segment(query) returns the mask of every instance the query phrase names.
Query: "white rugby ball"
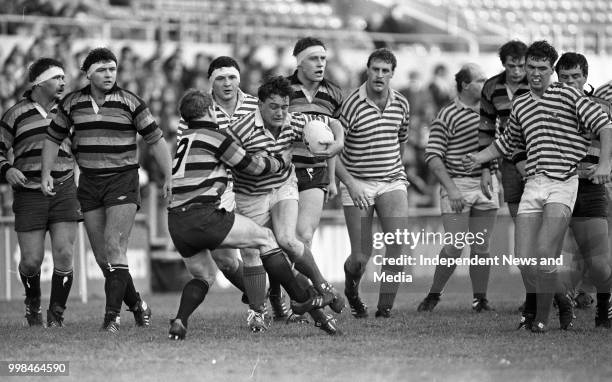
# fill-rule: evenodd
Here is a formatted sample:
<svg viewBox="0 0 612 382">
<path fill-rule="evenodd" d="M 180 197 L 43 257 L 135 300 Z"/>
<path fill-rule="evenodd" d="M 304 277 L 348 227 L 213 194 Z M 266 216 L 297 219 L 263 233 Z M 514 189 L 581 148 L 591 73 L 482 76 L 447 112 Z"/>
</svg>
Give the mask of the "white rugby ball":
<svg viewBox="0 0 612 382">
<path fill-rule="evenodd" d="M 321 121 L 317 120 L 311 120 L 305 126 L 303 132 L 303 140 L 308 149 L 313 153 L 321 152 L 327 149 L 329 145 L 334 141 L 334 136 L 332 131 L 328 125 Z"/>
</svg>

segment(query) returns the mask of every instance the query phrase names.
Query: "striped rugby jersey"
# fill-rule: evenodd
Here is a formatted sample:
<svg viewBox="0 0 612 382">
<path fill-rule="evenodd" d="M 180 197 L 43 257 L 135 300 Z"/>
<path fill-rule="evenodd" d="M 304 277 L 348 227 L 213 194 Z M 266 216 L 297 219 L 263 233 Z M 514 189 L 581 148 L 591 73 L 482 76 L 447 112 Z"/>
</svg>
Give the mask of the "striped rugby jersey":
<svg viewBox="0 0 612 382">
<path fill-rule="evenodd" d="M 40 189 L 42 160 L 41 153 L 48 127 L 57 111 L 57 105 L 54 105 L 48 113 L 37 103 L 31 99 L 29 90 L 23 98 L 6 112 L 0 121 L 0 175 L 4 178 L 11 165 L 8 159 L 8 152 L 12 147 L 14 156 L 14 162 L 12 166 L 21 171 L 27 179 L 25 187 L 31 189 Z M 57 159 L 52 168 L 51 174 L 55 182 L 61 182 L 73 175 L 74 160 L 70 151 L 70 139 L 62 139 Z"/>
<path fill-rule="evenodd" d="M 74 130 L 73 145 L 75 149 L 77 162 L 83 173 L 104 175 L 118 173 L 139 167 L 137 154 L 136 133 L 140 134 L 148 144 L 153 144 L 162 138 L 162 132 L 144 101 L 129 91 L 122 89 L 116 85 L 105 95 L 105 103 L 100 106 L 96 105 L 92 98 L 90 85 L 68 94 L 58 105 L 58 111 L 47 131 L 47 139 L 58 143 L 68 136 L 71 126 Z"/>
<path fill-rule="evenodd" d="M 612 81 L 609 81 L 595 90 L 593 94 L 593 96 L 600 98 L 609 102 L 612 102 Z"/>
<path fill-rule="evenodd" d="M 480 116 L 479 111 L 463 104 L 457 97 L 455 100 L 442 108 L 432 123 L 430 130 L 428 143 L 425 150 L 425 161 L 427 162 L 436 157 L 441 158 L 448 172 L 451 177 L 471 177 L 480 176 L 482 172 L 481 167 L 477 168 L 470 172 L 465 170 L 462 162 L 462 158 L 469 153 L 476 152 L 478 147 L 478 132 L 480 121 Z"/>
<path fill-rule="evenodd" d="M 304 90 L 295 70 L 293 75 L 289 77 L 293 91 L 290 102 L 289 111 L 310 114 L 319 114 L 334 118 L 338 118 L 343 97 L 340 88 L 335 84 L 325 79 L 322 80 L 315 94 L 311 100 Z M 295 142 L 292 148 L 293 162 L 296 168 L 315 167 L 327 167 L 327 162 L 325 159 L 317 160 L 301 140 L 300 142 Z"/>
<path fill-rule="evenodd" d="M 390 95 L 386 106 L 383 112 L 367 97 L 365 82 L 361 87 L 355 90 L 347 97 L 342 106 L 340 120 L 345 129 L 345 143 L 344 148 L 340 155 L 340 159 L 350 174 L 356 178 L 361 179 L 384 181 L 405 180 L 406 176 L 400 155 L 400 144 L 407 142 L 409 127 L 409 105 L 407 99 L 396 90 L 390 89 Z"/>
<path fill-rule="evenodd" d="M 284 166 L 284 162 L 272 157 L 251 156 L 232 139 L 227 132 L 220 130 L 217 124 L 204 121 L 191 121 L 183 132 L 183 136 L 178 144 L 172 170 L 173 178 L 172 199 L 169 208 L 173 208 L 189 203 L 212 203 L 218 206 L 220 202 L 220 198 L 225 190 L 228 180 L 227 170 L 231 168 L 255 176 L 279 172 Z"/>
<path fill-rule="evenodd" d="M 258 106 L 258 101 L 257 97 L 251 95 L 243 92 L 241 89 L 238 89 L 238 99 L 236 107 L 232 115 L 227 114 L 226 111 L 215 102 L 213 96 L 213 109 L 216 121 L 220 129 L 226 129 L 242 117 L 256 110 Z M 181 117 L 177 131 L 177 140 L 180 140 L 182 133 L 187 127 L 186 123 Z"/>
<path fill-rule="evenodd" d="M 601 147 L 601 143 L 598 135 L 591 134 L 591 141 L 585 157 L 577 164 L 577 171 L 579 178 L 588 178 L 593 167 L 599 163 Z M 598 103 L 604 112 L 610 117 L 612 116 L 612 105 L 607 101 L 598 97 L 593 96 L 589 96 L 590 99 Z M 513 155 L 514 159 L 517 161 L 526 159 L 526 153 L 523 151 L 515 151 Z"/>
<path fill-rule="evenodd" d="M 495 137 L 499 137 L 504 130 L 508 122 L 512 105 L 512 101 L 521 95 L 529 92 L 529 87 L 526 78 L 521 82 L 511 97 L 510 93 L 506 85 L 506 72 L 504 71 L 486 81 L 482 88 L 480 107 L 480 121 L 478 151 L 484 149 L 491 144 Z"/>
<path fill-rule="evenodd" d="M 598 135 L 603 128 L 612 128 L 609 117 L 598 104 L 574 88 L 561 83 L 554 83 L 547 88 L 541 99 L 535 98 L 531 92 L 518 97 L 513 103 L 508 127 L 501 136 L 494 141 L 495 147 L 506 156 L 522 151 L 526 153 L 526 172 L 528 176 L 542 173 L 550 178 L 564 181 L 575 175 L 577 163 L 585 157 L 593 135 Z M 515 155 L 515 160 L 525 159 L 520 157 Z"/>
<path fill-rule="evenodd" d="M 271 155 L 278 155 L 291 147 L 292 143 L 303 139 L 303 128 L 309 121 L 317 119 L 329 124 L 329 118 L 325 116 L 318 116 L 299 113 L 288 113 L 287 118 L 277 138 L 265 127 L 259 109 L 241 119 L 228 129 L 233 138 L 250 154 Z M 255 176 L 238 171 L 233 171 L 234 181 L 234 192 L 249 195 L 259 195 L 267 193 L 279 187 L 287 181 L 293 171 L 293 165 L 279 173 Z"/>
</svg>

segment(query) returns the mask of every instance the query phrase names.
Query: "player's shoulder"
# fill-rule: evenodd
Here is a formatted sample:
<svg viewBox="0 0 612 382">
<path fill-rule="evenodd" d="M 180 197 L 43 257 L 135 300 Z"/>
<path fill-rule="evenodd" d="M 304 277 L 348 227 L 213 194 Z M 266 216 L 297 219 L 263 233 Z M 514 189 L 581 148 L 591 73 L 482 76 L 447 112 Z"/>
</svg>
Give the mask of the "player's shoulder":
<svg viewBox="0 0 612 382">
<path fill-rule="evenodd" d="M 68 93 L 63 97 L 62 97 L 58 103 L 58 106 L 64 107 L 68 107 L 80 101 L 83 95 L 86 91 L 87 87 L 82 87 L 84 88 L 77 89 L 72 91 Z"/>
<path fill-rule="evenodd" d="M 255 96 L 245 92 L 242 92 L 243 98 L 243 103 L 252 104 L 258 105 L 258 98 Z"/>
<path fill-rule="evenodd" d="M 326 87 L 328 92 L 334 99 L 338 100 L 342 100 L 342 89 L 338 84 L 333 81 L 328 79 L 324 79 L 324 83 Z"/>
<path fill-rule="evenodd" d="M 146 102 L 139 96 L 133 92 L 115 85 L 115 87 L 110 91 L 116 92 L 116 93 L 124 102 L 135 105 L 135 106 L 146 105 Z"/>
<path fill-rule="evenodd" d="M 350 107 L 354 105 L 356 103 L 360 101 L 360 88 L 357 88 L 349 92 L 343 103 L 343 108 Z"/>
<path fill-rule="evenodd" d="M 592 94 L 588 96 L 589 100 L 599 105 L 604 112 L 609 116 L 611 115 L 612 111 L 612 103 L 609 101 L 603 98 L 597 96 L 593 94 Z"/>
<path fill-rule="evenodd" d="M 461 110 L 458 105 L 455 98 L 444 105 L 439 111 L 435 119 L 436 120 L 442 122 L 446 124 L 453 120 L 453 119 L 457 117 Z"/>
<path fill-rule="evenodd" d="M 497 89 L 498 85 L 502 83 L 505 79 L 505 71 L 503 71 L 487 79 L 483 85 L 482 92 L 482 94 L 490 96 Z"/>
<path fill-rule="evenodd" d="M 612 81 L 609 81 L 595 89 L 594 93 L 592 94 L 594 95 L 601 98 L 605 98 L 606 94 L 612 91 Z"/>
<path fill-rule="evenodd" d="M 515 96 L 512 102 L 512 105 L 517 105 L 523 103 L 531 98 L 531 96 L 530 92 L 525 92 L 525 93 Z"/>
<path fill-rule="evenodd" d="M 34 108 L 33 103 L 28 99 L 24 97 L 17 102 L 5 111 L 5 112 L 2 116 L 1 120 L 5 123 L 12 124 L 19 116 L 28 111 Z"/>
<path fill-rule="evenodd" d="M 391 91 L 395 100 L 396 100 L 405 107 L 408 108 L 409 103 L 407 97 L 405 96 L 399 91 L 395 89 L 391 89 Z"/>
</svg>

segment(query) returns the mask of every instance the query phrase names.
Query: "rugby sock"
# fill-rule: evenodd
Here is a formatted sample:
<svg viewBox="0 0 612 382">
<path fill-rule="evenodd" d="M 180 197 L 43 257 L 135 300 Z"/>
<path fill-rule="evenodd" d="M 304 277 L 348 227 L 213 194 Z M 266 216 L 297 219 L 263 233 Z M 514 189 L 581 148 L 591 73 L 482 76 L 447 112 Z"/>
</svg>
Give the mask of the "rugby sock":
<svg viewBox="0 0 612 382">
<path fill-rule="evenodd" d="M 184 287 L 182 293 L 178 311 L 176 317 L 176 318 L 181 320 L 184 325 L 187 326 L 189 317 L 203 301 L 209 289 L 209 285 L 206 281 L 198 279 L 191 279 Z"/>
<path fill-rule="evenodd" d="M 245 287 L 245 291 L 249 301 L 249 307 L 253 310 L 259 312 L 263 312 L 265 308 L 266 288 L 266 273 L 264 267 L 260 265 L 256 266 L 243 266 L 243 275 Z"/>
<path fill-rule="evenodd" d="M 270 283 L 268 293 L 270 295 L 277 296 L 281 295 L 281 284 L 276 280 L 274 280 L 270 279 L 269 281 Z"/>
<path fill-rule="evenodd" d="M 19 268 L 20 277 L 25 289 L 26 298 L 31 299 L 36 298 L 40 298 L 41 294 L 40 281 L 40 271 L 30 276 L 25 275 Z"/>
<path fill-rule="evenodd" d="M 430 289 L 430 294 L 441 294 L 446 284 L 456 268 L 456 264 L 449 266 L 437 265 L 435 269 L 434 274 L 432 285 Z M 452 256 L 449 256 L 443 247 L 439 254 L 439 258 L 452 258 Z"/>
<path fill-rule="evenodd" d="M 536 300 L 536 323 L 540 322 L 547 325 L 551 309 L 557 284 L 557 273 L 553 271 L 538 271 L 536 282 L 537 293 Z"/>
<path fill-rule="evenodd" d="M 352 293 L 357 294 L 361 278 L 365 271 L 365 266 L 357 262 L 353 263 L 350 256 L 346 260 L 344 264 L 345 280 L 345 293 L 352 294 Z"/>
<path fill-rule="evenodd" d="M 537 294 L 535 293 L 526 293 L 525 306 L 523 312 L 523 316 L 524 316 L 528 315 L 526 314 L 535 315 L 537 307 Z"/>
<path fill-rule="evenodd" d="M 612 275 L 606 279 L 597 289 L 596 300 L 597 298 L 597 315 L 599 316 L 603 315 L 604 316 L 610 316 L 610 301 L 611 295 L 610 291 L 612 280 Z"/>
<path fill-rule="evenodd" d="M 137 305 L 140 299 L 140 295 L 136 290 L 132 277 L 130 273 L 127 274 L 125 293 L 123 297 L 123 301 L 130 309 L 134 309 Z"/>
<path fill-rule="evenodd" d="M 470 265 L 469 269 L 469 273 L 471 281 L 473 293 L 474 298 L 481 299 L 486 298 L 486 293 L 488 288 L 488 284 L 490 272 L 490 265 Z M 470 257 L 474 258 L 478 257 L 480 259 L 485 258 L 489 258 L 489 253 L 471 253 Z"/>
<path fill-rule="evenodd" d="M 379 310 L 390 309 L 392 308 L 400 283 L 399 281 L 382 281 L 380 287 L 379 298 L 377 307 Z M 381 267 L 381 274 L 384 274 L 386 277 L 393 276 L 400 274 L 403 270 L 403 265 L 390 265 L 385 262 Z"/>
<path fill-rule="evenodd" d="M 323 286 L 326 282 L 321 273 L 315 261 L 312 253 L 308 247 L 304 245 L 303 247 L 304 249 L 302 255 L 296 258 L 294 262 L 295 268 L 298 271 L 303 274 L 311 280 L 316 290 L 320 293 L 326 292 Z"/>
<path fill-rule="evenodd" d="M 106 312 L 113 312 L 119 314 L 121 309 L 122 302 L 128 281 L 129 275 L 129 270 L 127 265 L 123 264 L 108 264 L 109 275 L 105 281 L 106 307 Z"/>
<path fill-rule="evenodd" d="M 309 297 L 306 289 L 311 286 L 309 280 L 302 274 L 295 274 L 285 254 L 279 249 L 275 249 L 261 255 L 261 259 L 264 267 L 269 276 L 271 283 L 276 283 L 282 285 L 289 295 L 291 299 L 300 302 L 305 302 Z"/>
<path fill-rule="evenodd" d="M 137 304 L 140 299 L 140 295 L 136 290 L 131 274 L 128 273 L 128 277 L 126 287 L 126 291 L 124 296 L 123 301 L 129 309 L 133 309 Z M 110 274 L 110 270 L 108 268 L 108 264 L 98 263 L 99 266 L 105 278 L 108 278 Z"/>
<path fill-rule="evenodd" d="M 54 267 L 51 283 L 51 289 L 50 296 L 49 309 L 53 309 L 55 305 L 63 310 L 62 311 L 66 309 L 66 304 L 71 288 L 73 280 L 73 270 L 66 271 L 62 271 Z"/>
<path fill-rule="evenodd" d="M 607 292 L 609 293 L 598 293 L 596 294 L 597 302 L 597 307 L 604 306 L 607 308 L 611 297 L 611 293 Z"/>
<path fill-rule="evenodd" d="M 237 288 L 244 293 L 245 292 L 245 288 L 243 276 L 243 267 L 244 269 L 243 261 L 239 259 L 238 261 L 238 265 L 235 269 L 231 270 L 226 269 L 222 271 L 223 274 L 228 281 Z"/>
</svg>

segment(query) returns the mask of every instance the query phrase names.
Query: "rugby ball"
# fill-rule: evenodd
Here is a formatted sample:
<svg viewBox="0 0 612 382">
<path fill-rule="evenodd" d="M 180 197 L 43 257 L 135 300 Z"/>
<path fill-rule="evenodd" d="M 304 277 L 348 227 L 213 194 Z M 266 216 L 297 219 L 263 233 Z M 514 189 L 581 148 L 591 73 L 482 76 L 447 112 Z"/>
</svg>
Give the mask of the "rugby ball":
<svg viewBox="0 0 612 382">
<path fill-rule="evenodd" d="M 310 152 L 315 153 L 321 152 L 327 149 L 334 140 L 334 136 L 332 131 L 328 125 L 321 121 L 317 120 L 311 120 L 305 126 L 303 132 L 303 139 L 304 143 L 310 151 Z"/>
</svg>

